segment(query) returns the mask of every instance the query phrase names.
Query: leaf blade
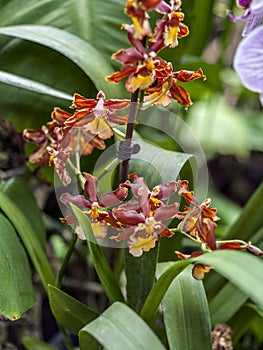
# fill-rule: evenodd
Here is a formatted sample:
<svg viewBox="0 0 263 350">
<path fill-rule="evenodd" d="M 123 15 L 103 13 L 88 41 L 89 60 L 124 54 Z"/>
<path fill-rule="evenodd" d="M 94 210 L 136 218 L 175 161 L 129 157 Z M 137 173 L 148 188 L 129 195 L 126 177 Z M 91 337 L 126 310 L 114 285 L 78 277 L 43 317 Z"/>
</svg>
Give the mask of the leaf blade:
<svg viewBox="0 0 263 350">
<path fill-rule="evenodd" d="M 207 349 L 212 348 L 211 333 L 211 327 L 209 311 L 204 288 L 202 282 L 195 280 L 192 276 L 190 265 L 172 282 L 165 295 L 162 302 L 164 321 L 170 349 L 177 350 L 184 350 Z"/>
<path fill-rule="evenodd" d="M 172 282 L 191 262 L 190 260 L 183 260 L 173 263 L 160 263 L 161 266 L 169 267 L 160 277 L 154 285 L 145 302 L 140 313 L 141 317 L 148 323 L 153 322 L 157 309 L 163 298 L 168 288 Z"/>
<path fill-rule="evenodd" d="M 17 176 L 7 180 L 3 185 L 2 190 L 9 199 L 16 203 L 16 205 L 27 218 L 30 222 L 33 229 L 42 246 L 44 246 L 46 234 L 45 228 L 40 209 L 39 208 L 35 197 L 27 181 L 22 177 Z"/>
<path fill-rule="evenodd" d="M 122 95 L 120 87 L 115 85 L 111 86 L 105 81 L 105 77 L 113 72 L 113 69 L 106 58 L 91 44 L 79 37 L 66 31 L 51 26 L 35 25 L 15 25 L 17 26 L 0 27 L 0 34 L 11 36 L 22 39 L 31 41 L 48 47 L 55 50 L 68 58 L 83 70 L 91 79 L 98 90 L 103 90 L 106 95 L 110 95 L 113 93 Z M 74 50 L 72 50 L 72 43 L 74 43 Z"/>
<path fill-rule="evenodd" d="M 0 70 L 0 82 L 20 88 L 39 93 L 39 94 L 43 94 L 71 101 L 73 100 L 73 96 L 70 95 L 66 93 L 55 89 L 51 87 L 41 83 L 10 73 Z"/>
<path fill-rule="evenodd" d="M 123 301 L 124 299 L 122 293 L 113 273 L 99 245 L 95 242 L 95 238 L 93 237 L 93 233 L 90 222 L 88 218 L 79 208 L 72 204 L 71 205 L 72 209 L 82 229 L 85 234 L 87 239 L 87 243 L 92 259 L 94 266 L 99 277 L 106 294 L 111 302 L 117 301 Z"/>
<path fill-rule="evenodd" d="M 52 312 L 59 324 L 66 328 L 69 331 L 74 334 L 78 334 L 79 330 L 98 316 L 98 313 L 93 310 L 67 294 L 66 293 L 51 285 L 49 285 L 48 288 L 50 305 Z"/>
<path fill-rule="evenodd" d="M 244 252 L 234 251 L 228 250 L 230 251 L 215 251 L 211 253 L 207 253 L 191 260 L 194 262 L 202 263 L 203 264 L 212 266 L 217 272 L 227 279 L 234 285 L 250 298 L 257 304 L 262 307 L 263 303 L 263 299 L 262 290 L 263 286 L 261 274 L 263 270 L 263 261 L 259 258 Z"/>
<path fill-rule="evenodd" d="M 263 181 L 253 194 L 240 214 L 236 221 L 230 227 L 227 233 L 225 239 L 229 239 L 237 237 L 244 240 L 248 239 L 258 230 L 263 226 L 263 216 L 262 218 L 263 203 L 262 199 L 263 193 Z"/>
<path fill-rule="evenodd" d="M 10 222 L 4 215 L 0 213 L 0 267 L 1 265 L 0 274 L 1 285 L 0 290 L 0 314 L 4 315 L 11 320 L 15 320 L 21 317 L 23 313 L 35 304 L 35 296 L 31 279 L 31 273 L 27 258 L 23 247 L 20 242 L 14 229 Z"/>
<path fill-rule="evenodd" d="M 219 291 L 209 302 L 209 307 L 211 318 L 211 322 L 214 326 L 217 323 L 226 323 L 242 306 L 247 300 L 247 296 L 243 293 L 235 286 L 228 281 Z"/>
<path fill-rule="evenodd" d="M 130 350 L 138 349 L 143 350 L 155 349 L 156 350 L 164 350 L 165 348 L 157 337 L 144 321 L 131 309 L 126 305 L 119 302 L 115 302 L 102 314 L 94 321 L 83 328 L 80 332 L 80 337 L 81 349 L 87 349 L 86 342 L 87 338 L 84 338 L 87 333 L 101 343 L 106 349 L 123 350 L 123 349 Z"/>
<path fill-rule="evenodd" d="M 22 240 L 33 263 L 35 268 L 38 273 L 43 285 L 46 290 L 48 285 L 49 284 L 54 284 L 55 279 L 47 258 L 35 234 L 29 221 L 28 220 L 17 206 L 0 190 L 0 206 L 3 211 L 12 223 Z"/>
<path fill-rule="evenodd" d="M 55 350 L 57 349 L 52 346 L 51 346 L 46 343 L 42 342 L 42 341 L 27 337 L 23 341 L 23 343 L 27 350 Z"/>
</svg>

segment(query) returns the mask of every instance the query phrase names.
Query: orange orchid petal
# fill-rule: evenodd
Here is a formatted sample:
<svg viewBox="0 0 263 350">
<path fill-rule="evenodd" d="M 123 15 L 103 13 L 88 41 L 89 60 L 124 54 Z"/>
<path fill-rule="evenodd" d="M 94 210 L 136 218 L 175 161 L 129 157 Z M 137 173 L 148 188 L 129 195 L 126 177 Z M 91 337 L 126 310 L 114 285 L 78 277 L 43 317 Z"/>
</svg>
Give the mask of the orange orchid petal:
<svg viewBox="0 0 263 350">
<path fill-rule="evenodd" d="M 51 115 L 52 118 L 58 125 L 63 126 L 64 126 L 65 121 L 73 115 L 59 108 L 54 108 L 54 109 Z"/>
<path fill-rule="evenodd" d="M 126 108 L 130 104 L 130 100 L 125 99 L 121 100 L 115 99 L 109 99 L 111 100 L 107 100 L 104 102 L 104 106 L 109 108 L 110 109 L 114 110 L 118 110 Z"/>
<path fill-rule="evenodd" d="M 111 76 L 107 76 L 106 79 L 106 80 L 110 82 L 117 83 L 124 78 L 135 72 L 137 68 L 136 66 L 127 65 L 122 67 L 121 71 L 113 73 Z"/>
<path fill-rule="evenodd" d="M 175 72 L 173 73 L 173 77 L 177 79 L 182 82 L 188 82 L 196 79 L 201 78 L 204 80 L 206 79 L 206 77 L 203 73 L 202 69 L 200 68 L 196 71 L 181 70 L 177 72 Z"/>
<path fill-rule="evenodd" d="M 84 108 L 91 109 L 95 108 L 97 104 L 97 100 L 93 99 L 87 99 L 81 95 L 76 93 L 75 92 L 73 102 L 71 106 L 69 107 L 74 108 L 78 108 L 82 109 Z"/>
<path fill-rule="evenodd" d="M 122 116 L 115 114 L 110 114 L 108 117 L 108 119 L 111 123 L 115 123 L 120 125 L 125 124 L 128 122 L 128 116 Z"/>
<path fill-rule="evenodd" d="M 184 25 L 186 24 L 180 23 L 179 25 L 178 38 L 186 37 L 189 33 L 189 29 L 188 26 Z"/>
<path fill-rule="evenodd" d="M 177 82 L 173 81 L 173 84 L 170 90 L 170 93 L 173 99 L 177 100 L 177 102 L 181 105 L 185 106 L 189 106 L 193 104 L 192 103 L 189 93 L 183 88 L 177 84 L 175 83 Z"/>
<path fill-rule="evenodd" d="M 74 113 L 72 117 L 71 117 L 65 122 L 66 126 L 73 127 L 82 127 L 93 121 L 95 117 L 94 113 L 90 113 L 92 112 L 88 109 L 81 109 L 83 110 L 78 110 Z"/>
</svg>

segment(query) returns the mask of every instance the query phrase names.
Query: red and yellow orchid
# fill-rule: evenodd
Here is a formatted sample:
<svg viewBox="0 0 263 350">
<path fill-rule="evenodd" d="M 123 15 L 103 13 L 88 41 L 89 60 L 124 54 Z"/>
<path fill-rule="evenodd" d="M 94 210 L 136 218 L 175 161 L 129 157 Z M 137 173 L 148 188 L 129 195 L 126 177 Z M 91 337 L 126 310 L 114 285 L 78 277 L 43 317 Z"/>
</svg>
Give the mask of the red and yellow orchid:
<svg viewBox="0 0 263 350">
<path fill-rule="evenodd" d="M 91 154 L 94 148 L 105 149 L 105 142 L 96 135 L 92 134 L 86 126 L 80 129 L 69 127 L 66 124 L 67 120 L 71 118 L 73 115 L 59 108 L 54 108 L 54 109 L 51 115 L 52 121 L 43 126 L 40 130 L 24 129 L 23 136 L 25 140 L 35 143 L 37 146 L 36 150 L 29 156 L 29 161 L 33 163 L 38 163 L 41 165 L 53 165 L 58 175 L 64 186 L 66 186 L 71 182 L 71 178 L 66 166 L 69 158 L 71 154 L 77 151 L 82 155 L 86 155 Z"/>
<path fill-rule="evenodd" d="M 91 132 L 93 135 L 97 135 L 104 140 L 110 138 L 113 134 L 112 128 L 113 124 L 123 124 L 127 123 L 127 116 L 121 116 L 116 113 L 116 111 L 121 110 L 125 108 L 130 104 L 130 100 L 105 100 L 105 94 L 100 90 L 97 95 L 96 99 L 87 99 L 79 94 L 75 94 L 73 102 L 70 108 L 76 108 L 76 110 L 72 117 L 66 120 L 66 125 L 70 127 L 77 127 L 77 128 L 85 126 L 86 130 Z"/>
<path fill-rule="evenodd" d="M 189 190 L 187 180 L 179 180 L 177 184 L 179 188 L 179 194 L 185 198 L 186 202 L 191 206 L 186 206 L 184 212 L 177 213 L 176 217 L 183 220 L 180 224 L 180 229 L 187 232 L 198 241 L 206 244 L 208 248 L 212 250 L 216 250 L 216 243 L 214 231 L 216 226 L 215 222 L 219 220 L 219 218 L 216 214 L 216 208 L 210 208 L 211 202 L 209 198 L 205 199 L 200 205 L 194 196 L 194 192 Z"/>
<path fill-rule="evenodd" d="M 132 46 L 131 48 L 119 50 L 111 57 L 123 64 L 123 65 L 120 71 L 114 73 L 106 78 L 110 82 L 118 83 L 118 82 L 127 77 L 125 85 L 128 92 L 134 93 L 138 89 L 143 90 L 147 96 L 145 96 L 145 106 L 154 104 L 162 104 L 165 106 L 169 105 L 174 98 L 181 105 L 186 106 L 190 106 L 192 103 L 190 96 L 184 88 L 178 85 L 177 81 L 184 82 L 189 82 L 199 78 L 206 79 L 201 69 L 194 71 L 181 70 L 174 73 L 172 64 L 155 55 L 164 46 L 162 40 L 156 40 L 150 44 L 147 52 L 142 43 L 142 41 L 134 38 L 134 26 L 124 25 L 124 27 L 127 31 L 129 40 Z"/>
<path fill-rule="evenodd" d="M 144 251 L 148 251 L 154 247 L 160 236 L 171 236 L 174 234 L 161 222 L 173 218 L 179 210 L 179 204 L 175 203 L 170 205 L 166 205 L 161 201 L 168 199 L 172 193 L 176 191 L 176 183 L 172 182 L 167 184 L 162 184 L 154 187 L 152 191 L 149 190 L 142 177 L 138 177 L 136 174 L 132 174 L 128 177 L 133 180 L 133 182 L 127 181 L 124 185 L 131 187 L 135 199 L 113 210 L 113 215 L 125 228 L 116 236 L 112 236 L 111 239 L 115 239 L 116 241 L 127 240 L 129 251 L 133 256 L 138 257 L 142 255 Z"/>
<path fill-rule="evenodd" d="M 99 199 L 98 194 L 98 182 L 97 178 L 88 173 L 84 173 L 85 183 L 84 187 L 88 200 L 82 195 L 77 195 L 73 196 L 68 193 L 63 193 L 60 198 L 61 202 L 69 208 L 71 203 L 76 205 L 79 208 L 89 217 L 93 231 L 95 237 L 99 239 L 105 238 L 107 234 L 107 228 L 108 224 L 116 228 L 120 228 L 121 226 L 112 215 L 111 211 L 107 208 L 121 203 L 128 195 L 128 189 L 124 187 L 119 187 L 114 191 L 103 194 Z M 70 215 L 60 220 L 69 224 L 73 224 L 77 223 L 76 217 L 71 213 Z M 76 233 L 80 239 L 85 240 L 86 238 L 80 226 L 77 226 Z"/>
</svg>

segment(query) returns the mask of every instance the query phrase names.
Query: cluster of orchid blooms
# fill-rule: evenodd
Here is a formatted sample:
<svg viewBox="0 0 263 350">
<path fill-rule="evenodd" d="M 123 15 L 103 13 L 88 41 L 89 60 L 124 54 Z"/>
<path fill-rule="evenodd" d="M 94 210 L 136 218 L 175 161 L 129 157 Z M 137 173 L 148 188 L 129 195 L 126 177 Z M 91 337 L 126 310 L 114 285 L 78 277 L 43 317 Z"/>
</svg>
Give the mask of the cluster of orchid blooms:
<svg viewBox="0 0 263 350">
<path fill-rule="evenodd" d="M 138 257 L 153 248 L 161 236 L 173 237 L 179 231 L 200 245 L 202 251 L 213 251 L 219 249 L 236 249 L 247 250 L 256 255 L 262 255 L 262 251 L 248 243 L 236 240 L 227 242 L 216 241 L 214 232 L 218 218 L 215 208 L 210 208 L 211 200 L 206 198 L 201 204 L 195 199 L 193 191 L 189 190 L 187 180 L 181 180 L 159 185 L 150 190 L 142 177 L 132 174 L 114 191 L 98 196 L 98 179 L 92 175 L 81 171 L 78 165 L 73 164 L 70 157 L 91 154 L 94 148 L 102 149 L 106 147 L 105 140 L 110 138 L 116 133 L 120 133 L 115 125 L 128 124 L 128 116 L 118 114 L 130 105 L 130 101 L 125 99 L 114 99 L 106 100 L 103 92 L 99 90 L 96 99 L 88 99 L 76 93 L 71 106 L 75 112 L 73 114 L 56 107 L 52 113 L 52 120 L 38 130 L 25 129 L 23 133 L 25 140 L 35 143 L 37 147 L 29 158 L 30 162 L 42 165 L 53 165 L 64 187 L 71 183 L 71 176 L 68 167 L 72 169 L 80 180 L 84 194 L 74 196 L 66 192 L 60 197 L 61 202 L 69 208 L 73 204 L 80 208 L 90 220 L 95 238 L 100 239 L 108 238 L 117 242 L 126 241 L 130 252 L 134 257 Z M 132 21 L 131 25 L 125 24 L 121 27 L 126 30 L 131 47 L 117 51 L 112 57 L 123 65 L 121 70 L 106 78 L 110 82 L 118 83 L 121 79 L 126 78 L 126 89 L 133 94 L 137 91 L 142 92 L 143 101 L 142 106 L 146 108 L 154 104 L 168 106 L 174 98 L 180 105 L 188 106 L 192 104 L 189 94 L 178 82 L 187 82 L 199 78 L 205 79 L 202 70 L 192 71 L 181 70 L 173 73 L 172 64 L 159 57 L 158 53 L 165 47 L 176 47 L 179 39 L 189 34 L 188 27 L 183 23 L 184 15 L 181 9 L 181 0 L 176 0 L 169 3 L 161 0 L 127 0 L 125 11 Z M 72 212 L 61 221 L 76 225 L 75 232 L 81 240 L 86 238 Z M 187 202 L 185 207 L 181 212 L 179 203 L 166 204 L 170 196 L 176 192 Z M 209 271 L 209 267 L 198 264 L 193 268 L 193 276 L 198 279 L 202 279 L 205 272 Z M 149 12 L 154 10 L 163 16 L 156 21 L 155 30 L 151 30 Z M 163 222 L 174 218 L 180 219 L 180 224 L 175 228 L 168 228 Z M 184 259 L 202 254 L 201 251 L 186 255 L 176 251 L 178 257 Z M 125 201 L 131 191 L 133 197 L 130 201 Z M 108 230 L 109 226 L 115 230 Z"/>
</svg>

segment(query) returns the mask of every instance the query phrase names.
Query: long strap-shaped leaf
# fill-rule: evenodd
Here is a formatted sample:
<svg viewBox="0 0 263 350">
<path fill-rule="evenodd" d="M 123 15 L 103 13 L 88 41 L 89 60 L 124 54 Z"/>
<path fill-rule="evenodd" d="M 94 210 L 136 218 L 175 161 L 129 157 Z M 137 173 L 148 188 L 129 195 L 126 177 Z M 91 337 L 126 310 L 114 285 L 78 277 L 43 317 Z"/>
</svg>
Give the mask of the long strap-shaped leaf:
<svg viewBox="0 0 263 350">
<path fill-rule="evenodd" d="M 27 350 L 55 350 L 57 349 L 53 347 L 42 341 L 27 337 L 23 339 L 23 344 Z"/>
<path fill-rule="evenodd" d="M 235 251 L 228 250 L 230 251 L 217 251 L 203 255 L 192 260 L 196 262 L 211 266 L 221 275 L 228 280 L 258 305 L 263 307 L 263 282 L 262 278 L 263 268 L 263 263 L 262 259 L 245 252 Z"/>
<path fill-rule="evenodd" d="M 107 83 L 104 78 L 113 72 L 113 68 L 109 65 L 108 61 L 96 48 L 86 41 L 77 36 L 70 33 L 64 30 L 49 26 L 37 25 L 15 25 L 17 26 L 0 27 L 0 34 L 6 35 L 35 42 L 53 49 L 67 57 L 77 65 L 88 75 L 98 90 L 102 89 L 105 93 L 110 95 L 115 92 L 120 97 L 122 92 L 119 86 Z"/>
<path fill-rule="evenodd" d="M 95 240 L 91 226 L 90 221 L 86 215 L 77 207 L 75 205 L 71 204 L 72 209 L 74 213 L 77 218 L 80 225 L 87 238 L 87 243 L 92 259 L 94 266 L 99 277 L 106 294 L 111 302 L 118 301 L 123 301 L 124 299 L 121 291 L 117 281 L 100 247 L 95 241 Z"/>
<path fill-rule="evenodd" d="M 58 323 L 64 327 L 70 332 L 77 335 L 81 328 L 82 328 L 87 324 L 95 319 L 98 315 L 98 313 L 80 302 L 64 292 L 49 284 L 49 299 L 50 305 L 52 312 L 56 319 Z"/>
<path fill-rule="evenodd" d="M 47 290 L 48 284 L 54 284 L 55 281 L 54 276 L 47 258 L 42 248 L 40 243 L 35 234 L 30 223 L 18 207 L 0 190 L 0 207 L 12 223 L 20 236 L 25 246 L 27 251 L 38 274 L 45 289 Z"/>
<path fill-rule="evenodd" d="M 16 320 L 35 303 L 35 297 L 32 285 L 31 273 L 26 253 L 10 221 L 0 212 L 0 275 L 1 286 L 0 299 L 0 314 L 5 316 L 12 320 Z"/>
<path fill-rule="evenodd" d="M 164 272 L 160 277 L 149 294 L 141 311 L 141 316 L 149 323 L 153 322 L 156 311 L 168 288 L 176 276 L 188 265 L 192 263 L 200 263 L 211 266 L 221 275 L 227 279 L 257 304 L 261 306 L 263 305 L 263 296 L 262 292 L 263 288 L 262 274 L 263 268 L 263 262 L 260 258 L 253 256 L 248 253 L 236 251 L 222 251 L 224 250 L 208 253 L 192 259 L 171 263 L 171 267 Z"/>
<path fill-rule="evenodd" d="M 209 307 L 211 318 L 211 322 L 213 326 L 217 323 L 226 323 L 242 306 L 247 300 L 247 296 L 243 293 L 235 286 L 231 282 L 227 282 L 219 291 L 209 302 Z"/>
<path fill-rule="evenodd" d="M 182 261 L 171 263 L 171 267 L 161 275 L 154 285 L 146 300 L 140 313 L 141 317 L 149 324 L 153 322 L 155 315 L 160 304 L 167 290 L 172 282 L 188 265 L 192 263 L 190 260 L 182 260 Z"/>
<path fill-rule="evenodd" d="M 48 95 L 67 100 L 72 101 L 73 97 L 73 96 L 59 90 L 57 90 L 47 85 L 28 79 L 11 73 L 5 72 L 0 70 L 0 82 L 20 88 L 21 88 L 42 94 Z"/>
<path fill-rule="evenodd" d="M 263 226 L 263 218 L 262 214 L 263 210 L 263 203 L 262 199 L 263 195 L 263 181 L 254 193 L 249 200 L 244 208 L 241 212 L 239 217 L 229 229 L 225 237 L 225 239 L 237 238 L 247 240 L 251 239 L 251 236 Z"/>
<path fill-rule="evenodd" d="M 196 280 L 192 277 L 190 265 L 172 282 L 172 283 L 164 297 L 162 303 L 163 314 L 166 332 L 169 344 L 170 350 L 189 350 L 210 349 L 212 348 L 211 335 L 211 327 L 209 311 L 205 291 L 202 282 Z"/>
<path fill-rule="evenodd" d="M 150 350 L 148 349 L 157 350 L 164 350 L 165 348 L 153 331 L 150 328 L 133 310 L 123 303 L 115 302 L 102 314 L 95 320 L 83 328 L 80 332 L 80 350 L 89 349 L 97 349 L 92 343 L 92 337 L 96 339 L 99 343 L 103 345 L 105 349 L 114 350 Z M 91 343 L 94 347 L 90 347 Z"/>
</svg>

